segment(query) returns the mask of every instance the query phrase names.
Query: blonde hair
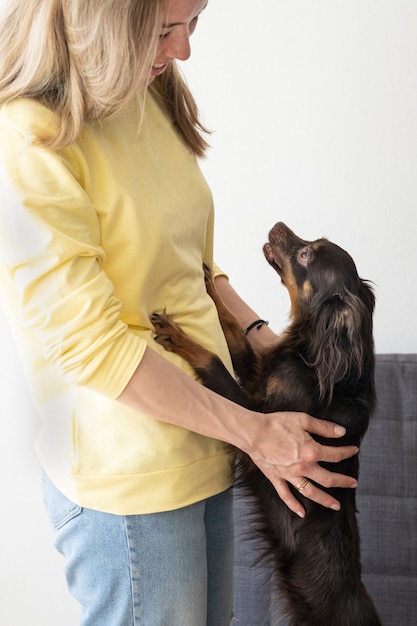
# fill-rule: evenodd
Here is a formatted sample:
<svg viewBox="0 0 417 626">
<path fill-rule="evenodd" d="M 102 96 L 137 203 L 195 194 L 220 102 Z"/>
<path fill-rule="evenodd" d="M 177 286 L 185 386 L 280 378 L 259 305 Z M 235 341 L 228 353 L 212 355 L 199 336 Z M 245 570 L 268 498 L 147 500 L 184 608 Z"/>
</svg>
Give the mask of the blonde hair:
<svg viewBox="0 0 417 626">
<path fill-rule="evenodd" d="M 42 102 L 58 115 L 60 121 L 56 136 L 42 139 L 42 143 L 58 148 L 74 143 L 85 124 L 106 119 L 117 114 L 138 95 L 145 94 L 167 0 L 9 0 L 0 22 L 0 105 L 19 97 L 30 97 Z M 171 62 L 164 74 L 154 80 L 154 86 L 165 101 L 174 122 L 190 149 L 199 157 L 203 156 L 208 146 L 203 134 L 207 131 L 200 122 L 196 103 L 175 63 Z"/>
</svg>

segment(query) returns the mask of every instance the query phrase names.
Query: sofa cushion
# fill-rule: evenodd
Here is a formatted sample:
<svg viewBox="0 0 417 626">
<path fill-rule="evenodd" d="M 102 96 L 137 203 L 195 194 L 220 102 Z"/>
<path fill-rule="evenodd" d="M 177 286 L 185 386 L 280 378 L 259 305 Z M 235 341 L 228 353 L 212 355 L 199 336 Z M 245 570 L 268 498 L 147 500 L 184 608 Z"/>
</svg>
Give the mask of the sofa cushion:
<svg viewBox="0 0 417 626">
<path fill-rule="evenodd" d="M 417 361 L 417 355 L 378 355 L 376 370 L 377 406 L 361 448 L 360 457 L 360 476 L 357 494 L 358 517 L 361 536 L 361 554 L 363 579 L 380 612 L 385 626 L 411 626 L 416 624 L 417 606 Z"/>
</svg>

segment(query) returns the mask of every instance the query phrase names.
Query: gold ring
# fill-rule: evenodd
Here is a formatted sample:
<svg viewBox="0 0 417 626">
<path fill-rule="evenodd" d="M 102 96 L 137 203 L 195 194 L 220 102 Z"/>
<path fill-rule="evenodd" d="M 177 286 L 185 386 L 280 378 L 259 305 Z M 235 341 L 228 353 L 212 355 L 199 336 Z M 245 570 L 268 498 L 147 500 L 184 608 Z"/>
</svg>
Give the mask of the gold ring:
<svg viewBox="0 0 417 626">
<path fill-rule="evenodd" d="M 296 486 L 295 484 L 295 488 L 300 492 L 305 488 L 308 483 L 308 480 L 305 478 L 303 478 Z"/>
</svg>

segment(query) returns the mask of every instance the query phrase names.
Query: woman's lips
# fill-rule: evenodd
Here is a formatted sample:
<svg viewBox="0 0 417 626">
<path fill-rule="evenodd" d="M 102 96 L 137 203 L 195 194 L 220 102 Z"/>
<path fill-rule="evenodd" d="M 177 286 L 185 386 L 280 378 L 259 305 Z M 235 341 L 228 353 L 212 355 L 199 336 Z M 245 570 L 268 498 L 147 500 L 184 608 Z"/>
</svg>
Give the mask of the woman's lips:
<svg viewBox="0 0 417 626">
<path fill-rule="evenodd" d="M 167 63 L 162 63 L 164 64 L 156 64 L 152 66 L 151 71 L 151 76 L 154 76 L 152 77 L 158 76 L 164 72 L 167 66 Z"/>
</svg>

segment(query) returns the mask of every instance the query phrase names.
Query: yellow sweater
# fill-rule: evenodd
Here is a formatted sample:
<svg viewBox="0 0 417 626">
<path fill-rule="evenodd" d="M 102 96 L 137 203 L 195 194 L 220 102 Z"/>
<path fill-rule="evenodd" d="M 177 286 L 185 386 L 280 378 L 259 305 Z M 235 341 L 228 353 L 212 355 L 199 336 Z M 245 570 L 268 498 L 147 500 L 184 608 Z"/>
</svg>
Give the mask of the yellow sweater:
<svg viewBox="0 0 417 626">
<path fill-rule="evenodd" d="M 201 263 L 213 263 L 213 210 L 211 194 L 193 155 L 180 139 L 157 96 L 149 90 L 142 125 L 138 134 L 138 108 L 136 104 L 110 121 L 85 128 L 76 144 L 58 151 L 33 146 L 30 138 L 54 130 L 55 116 L 35 101 L 19 100 L 0 108 L 0 293 L 13 330 L 34 401 L 43 424 L 36 445 L 42 466 L 60 490 L 79 505 L 123 515 L 163 511 L 181 507 L 220 492 L 231 484 L 231 454 L 226 444 L 155 420 L 116 401 L 140 362 L 147 344 L 191 374 L 186 362 L 156 345 L 150 315 L 165 308 L 190 336 L 218 353 L 231 370 L 228 352 L 212 301 L 206 294 Z"/>
</svg>

